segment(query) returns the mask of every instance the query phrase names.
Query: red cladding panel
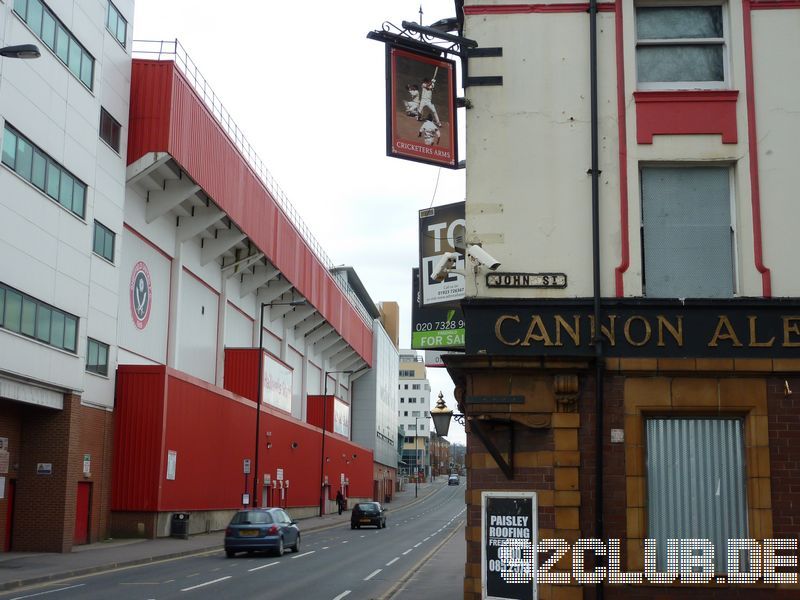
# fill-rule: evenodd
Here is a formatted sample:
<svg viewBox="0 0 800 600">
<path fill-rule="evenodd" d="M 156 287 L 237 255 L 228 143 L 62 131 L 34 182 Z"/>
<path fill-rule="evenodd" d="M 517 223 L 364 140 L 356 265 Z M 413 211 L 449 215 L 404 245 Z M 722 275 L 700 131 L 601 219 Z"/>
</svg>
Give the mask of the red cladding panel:
<svg viewBox="0 0 800 600">
<path fill-rule="evenodd" d="M 168 152 L 286 277 L 348 342 L 368 364 L 372 365 L 372 332 L 344 297 L 331 276 L 308 246 L 188 83 L 170 60 L 160 62 L 134 59 L 132 69 L 132 86 L 128 159 L 131 164 L 149 152 Z"/>
<path fill-rule="evenodd" d="M 331 433 L 333 429 L 334 396 L 313 395 L 308 396 L 307 407 L 307 422 L 322 429 L 323 417 L 325 422 L 325 429 Z"/>
<path fill-rule="evenodd" d="M 208 510 L 231 509 L 239 507 L 244 489 L 243 460 L 254 458 L 255 405 L 251 402 L 237 397 L 184 374 L 170 371 L 168 381 L 164 457 L 169 450 L 177 453 L 176 476 L 174 480 L 162 479 L 162 494 L 159 511 L 185 510 Z"/>
<path fill-rule="evenodd" d="M 259 377 L 258 348 L 225 348 L 224 375 L 224 385 L 226 390 L 245 397 L 255 402 L 258 402 L 258 383 Z"/>
<path fill-rule="evenodd" d="M 158 508 L 164 419 L 165 366 L 120 365 L 117 370 L 112 481 L 111 509 L 117 511 L 152 511 Z"/>
<path fill-rule="evenodd" d="M 737 143 L 736 103 L 739 92 L 735 90 L 693 91 L 646 91 L 634 92 L 637 121 L 637 143 L 642 144 L 653 144 L 653 135 L 720 134 L 723 143 L 730 144 Z"/>
</svg>

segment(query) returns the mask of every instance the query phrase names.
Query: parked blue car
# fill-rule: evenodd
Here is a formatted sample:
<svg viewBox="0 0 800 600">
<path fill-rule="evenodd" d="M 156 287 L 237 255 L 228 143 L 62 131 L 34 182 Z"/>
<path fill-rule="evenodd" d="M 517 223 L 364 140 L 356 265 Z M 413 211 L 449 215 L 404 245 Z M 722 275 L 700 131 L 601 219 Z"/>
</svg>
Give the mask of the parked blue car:
<svg viewBox="0 0 800 600">
<path fill-rule="evenodd" d="M 300 546 L 300 532 L 296 523 L 282 508 L 255 508 L 236 512 L 226 530 L 224 544 L 226 556 L 231 559 L 237 552 L 271 551 L 279 556 L 283 554 L 286 548 L 290 548 L 293 552 L 299 552 Z"/>
</svg>

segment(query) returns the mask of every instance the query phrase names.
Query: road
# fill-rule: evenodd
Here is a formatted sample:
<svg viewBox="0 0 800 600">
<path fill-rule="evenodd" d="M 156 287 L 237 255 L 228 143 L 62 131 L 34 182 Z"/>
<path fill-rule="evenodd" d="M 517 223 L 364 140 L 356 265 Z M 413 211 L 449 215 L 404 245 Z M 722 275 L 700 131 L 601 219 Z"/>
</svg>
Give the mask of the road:
<svg viewBox="0 0 800 600">
<path fill-rule="evenodd" d="M 351 530 L 349 524 L 322 531 L 305 533 L 302 537 L 300 552 L 277 557 L 260 554 L 226 558 L 222 550 L 66 580 L 0 594 L 2 600 L 37 598 L 52 600 L 142 600 L 246 598 L 301 598 L 305 600 L 362 600 L 381 597 L 405 578 L 417 563 L 456 530 L 455 535 L 463 535 L 462 527 L 465 519 L 464 486 L 443 486 L 414 505 L 387 511 L 387 529 L 368 528 Z M 461 590 L 461 581 L 453 581 L 454 589 Z"/>
</svg>

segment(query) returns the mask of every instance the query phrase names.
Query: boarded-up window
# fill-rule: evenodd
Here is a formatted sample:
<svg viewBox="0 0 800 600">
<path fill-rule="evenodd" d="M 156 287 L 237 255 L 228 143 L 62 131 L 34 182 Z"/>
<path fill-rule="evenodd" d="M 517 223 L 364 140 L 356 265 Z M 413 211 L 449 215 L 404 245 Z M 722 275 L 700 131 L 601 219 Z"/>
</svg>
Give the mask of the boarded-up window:
<svg viewBox="0 0 800 600">
<path fill-rule="evenodd" d="M 709 539 L 715 548 L 715 567 L 717 573 L 727 573 L 726 556 L 727 539 L 748 538 L 745 476 L 741 419 L 683 418 L 652 418 L 646 424 L 648 537 L 657 539 L 657 567 L 663 571 L 666 565 L 667 539 Z"/>
<path fill-rule="evenodd" d="M 733 232 L 731 214 L 730 169 L 726 167 L 649 167 L 641 169 L 642 206 L 642 235 L 645 295 L 654 298 L 719 298 L 732 297 L 734 292 Z"/>
</svg>

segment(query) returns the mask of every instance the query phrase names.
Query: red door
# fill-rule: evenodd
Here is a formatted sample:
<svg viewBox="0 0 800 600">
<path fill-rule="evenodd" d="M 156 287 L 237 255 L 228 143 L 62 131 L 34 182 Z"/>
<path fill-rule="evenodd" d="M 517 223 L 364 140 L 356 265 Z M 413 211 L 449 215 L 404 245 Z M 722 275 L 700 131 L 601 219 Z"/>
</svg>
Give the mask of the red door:
<svg viewBox="0 0 800 600">
<path fill-rule="evenodd" d="M 11 479 L 7 479 L 6 484 L 6 497 L 7 501 L 5 537 L 4 537 L 2 551 L 11 551 L 13 516 L 14 512 L 15 480 Z"/>
<path fill-rule="evenodd" d="M 73 539 L 73 545 L 79 545 L 88 543 L 89 535 L 89 524 L 91 491 L 91 483 L 87 482 L 79 482 L 77 492 L 75 525 Z"/>
</svg>

